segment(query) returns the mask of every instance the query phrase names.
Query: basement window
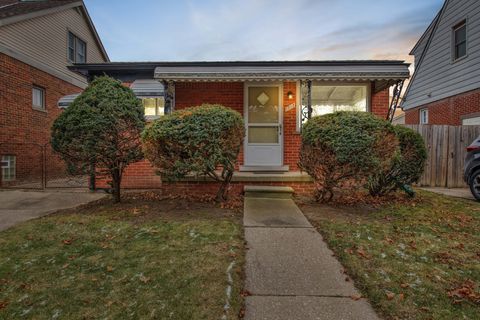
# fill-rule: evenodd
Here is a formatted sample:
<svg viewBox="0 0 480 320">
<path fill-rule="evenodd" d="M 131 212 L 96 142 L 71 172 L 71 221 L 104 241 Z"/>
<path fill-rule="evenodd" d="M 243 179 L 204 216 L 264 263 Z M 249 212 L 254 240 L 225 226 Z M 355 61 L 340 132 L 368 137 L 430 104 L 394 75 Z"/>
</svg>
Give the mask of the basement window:
<svg viewBox="0 0 480 320">
<path fill-rule="evenodd" d="M 16 177 L 16 156 L 12 155 L 3 155 L 1 159 L 2 180 L 3 181 L 14 181 Z"/>
</svg>

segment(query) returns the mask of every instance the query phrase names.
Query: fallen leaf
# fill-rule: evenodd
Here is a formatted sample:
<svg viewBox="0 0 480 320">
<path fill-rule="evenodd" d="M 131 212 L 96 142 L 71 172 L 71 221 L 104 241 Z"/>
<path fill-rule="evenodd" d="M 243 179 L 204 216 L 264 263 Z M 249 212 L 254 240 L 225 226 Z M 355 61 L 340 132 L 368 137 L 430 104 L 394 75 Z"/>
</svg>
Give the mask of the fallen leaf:
<svg viewBox="0 0 480 320">
<path fill-rule="evenodd" d="M 63 269 L 65 269 L 71 264 L 67 263 L 63 265 L 62 268 Z"/>
<path fill-rule="evenodd" d="M 402 293 L 398 295 L 398 299 L 401 301 L 405 300 L 404 299 L 404 294 Z"/>
<path fill-rule="evenodd" d="M 107 272 L 112 272 L 113 271 L 113 267 L 111 266 L 107 266 L 106 268 Z"/>
<path fill-rule="evenodd" d="M 242 290 L 240 294 L 243 298 L 244 297 L 251 296 L 251 293 L 247 290 Z"/>
<path fill-rule="evenodd" d="M 406 283 L 402 283 L 400 286 L 402 287 L 400 288 L 406 288 L 410 287 L 410 285 Z"/>
<path fill-rule="evenodd" d="M 355 301 L 359 300 L 363 297 L 361 295 L 357 294 L 353 295 L 351 295 L 350 298 Z"/>
<path fill-rule="evenodd" d="M 65 245 L 70 245 L 71 244 L 73 240 L 71 239 L 66 239 L 61 242 Z"/>
<path fill-rule="evenodd" d="M 386 296 L 388 300 L 393 300 L 393 299 L 395 296 L 395 294 L 391 292 L 386 292 Z"/>
</svg>

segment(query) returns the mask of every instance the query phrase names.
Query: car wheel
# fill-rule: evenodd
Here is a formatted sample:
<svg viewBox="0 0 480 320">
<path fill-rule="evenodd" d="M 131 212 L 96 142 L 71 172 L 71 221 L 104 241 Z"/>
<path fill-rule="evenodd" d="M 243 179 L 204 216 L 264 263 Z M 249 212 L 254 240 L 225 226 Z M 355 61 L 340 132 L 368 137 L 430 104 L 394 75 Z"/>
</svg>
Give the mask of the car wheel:
<svg viewBox="0 0 480 320">
<path fill-rule="evenodd" d="M 470 188 L 473 195 L 476 199 L 478 201 L 480 201 L 480 170 L 477 170 L 470 176 L 469 183 Z"/>
</svg>

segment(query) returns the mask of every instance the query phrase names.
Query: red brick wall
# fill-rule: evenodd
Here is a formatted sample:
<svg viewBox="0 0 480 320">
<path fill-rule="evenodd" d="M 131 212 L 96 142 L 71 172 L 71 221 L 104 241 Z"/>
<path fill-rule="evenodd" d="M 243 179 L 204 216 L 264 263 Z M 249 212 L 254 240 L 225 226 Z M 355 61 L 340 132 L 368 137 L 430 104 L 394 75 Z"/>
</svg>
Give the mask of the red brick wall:
<svg viewBox="0 0 480 320">
<path fill-rule="evenodd" d="M 420 109 L 427 108 L 428 110 L 429 124 L 436 125 L 462 125 L 462 116 L 480 112 L 480 89 L 475 90 L 457 95 L 424 105 L 417 108 L 405 111 L 406 115 L 405 120 L 406 124 L 419 124 L 419 115 Z"/>
<path fill-rule="evenodd" d="M 373 83 L 372 85 L 371 106 L 371 112 L 380 117 L 384 119 L 386 119 L 388 113 L 389 105 L 389 88 L 387 88 L 377 93 L 374 93 L 373 89 L 374 89 Z"/>
<path fill-rule="evenodd" d="M 47 144 L 50 139 L 50 129 L 54 119 L 62 112 L 57 106 L 58 100 L 65 95 L 81 92 L 82 89 L 2 53 L 0 55 L 0 155 L 4 154 L 17 155 L 17 180 L 26 177 L 32 177 L 35 181 L 41 178 L 41 148 L 34 144 Z M 32 88 L 33 84 L 45 89 L 46 111 L 40 111 L 32 109 Z M 47 158 L 49 171 L 54 171 L 59 160 L 54 157 L 48 147 Z M 16 145 L 11 143 L 22 143 Z"/>
<path fill-rule="evenodd" d="M 206 103 L 218 103 L 234 109 L 243 115 L 244 103 L 244 84 L 240 82 L 185 82 L 175 84 L 175 109 L 181 109 Z M 289 166 L 291 171 L 298 171 L 297 162 L 298 164 L 301 139 L 296 127 L 297 108 L 288 108 L 297 101 L 296 82 L 283 82 L 283 94 L 284 120 L 283 124 L 284 144 L 284 164 Z M 164 188 L 164 184 L 155 173 L 155 169 L 146 161 L 142 161 L 129 166 L 124 174 L 123 186 L 127 188 Z M 384 119 L 388 113 L 389 99 L 389 92 L 388 88 L 371 96 L 371 111 Z M 184 192 L 189 188 L 189 192 L 202 192 L 218 187 L 213 183 L 182 182 L 175 185 L 168 184 L 168 189 Z M 310 192 L 314 186 L 310 183 L 271 183 L 275 185 L 290 185 L 298 192 Z M 242 188 L 245 183 L 235 183 L 235 188 Z M 243 165 L 243 152 L 239 156 L 239 163 Z M 106 187 L 105 183 L 99 180 L 98 187 Z M 287 97 L 290 90 L 293 94 L 292 100 Z"/>
<path fill-rule="evenodd" d="M 289 105 L 296 104 L 297 98 L 296 82 L 284 82 L 283 87 L 283 103 L 284 107 L 283 120 L 284 148 L 284 165 L 288 165 L 291 171 L 298 171 L 299 152 L 301 140 L 300 134 L 297 130 L 297 112 L 296 108 L 289 108 Z M 292 99 L 288 99 L 288 93 L 289 91 L 293 93 Z"/>
</svg>

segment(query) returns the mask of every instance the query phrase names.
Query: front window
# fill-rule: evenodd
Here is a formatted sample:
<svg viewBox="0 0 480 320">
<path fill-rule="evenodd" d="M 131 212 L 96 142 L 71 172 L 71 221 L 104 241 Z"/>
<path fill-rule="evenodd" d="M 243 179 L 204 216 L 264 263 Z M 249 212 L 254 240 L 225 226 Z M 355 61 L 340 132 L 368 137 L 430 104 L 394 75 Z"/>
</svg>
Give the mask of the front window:
<svg viewBox="0 0 480 320">
<path fill-rule="evenodd" d="M 2 165 L 1 163 L 2 177 L 2 181 L 14 181 L 16 177 L 16 157 L 13 155 L 3 155 L 1 159 Z"/>
<path fill-rule="evenodd" d="M 69 32 L 68 35 L 68 60 L 74 63 L 86 63 L 86 42 L 81 39 L 73 34 L 73 33 Z"/>
<path fill-rule="evenodd" d="M 159 117 L 165 114 L 165 101 L 164 97 L 146 97 L 148 98 L 143 98 L 141 99 L 144 107 L 144 112 L 147 119 L 151 118 L 150 119 Z"/>
<path fill-rule="evenodd" d="M 454 46 L 454 60 L 457 60 L 461 58 L 466 56 L 467 52 L 467 44 L 466 21 L 464 21 L 457 25 L 453 28 Z"/>
<path fill-rule="evenodd" d="M 312 83 L 311 88 L 311 102 L 312 112 L 311 116 L 318 116 L 340 111 L 368 111 L 367 98 L 367 85 L 345 84 L 347 85 L 329 85 L 317 83 Z M 308 94 L 302 93 L 302 108 L 305 109 L 308 104 Z M 301 90 L 308 90 L 307 87 Z M 303 119 L 304 123 L 307 119 Z"/>
<path fill-rule="evenodd" d="M 420 112 L 420 124 L 428 124 L 428 109 L 421 109 Z"/>
<path fill-rule="evenodd" d="M 34 86 L 32 89 L 32 107 L 36 109 L 46 110 L 45 109 L 45 90 L 42 88 Z"/>
</svg>

